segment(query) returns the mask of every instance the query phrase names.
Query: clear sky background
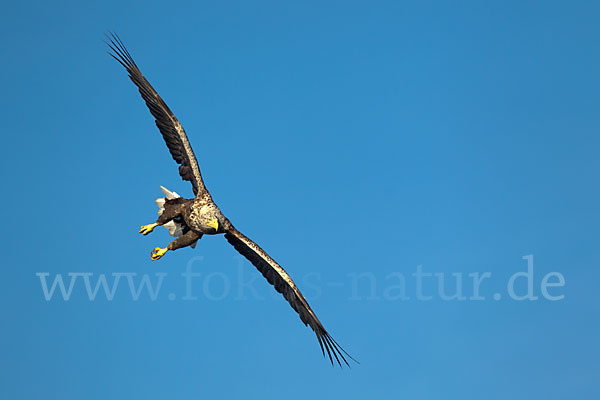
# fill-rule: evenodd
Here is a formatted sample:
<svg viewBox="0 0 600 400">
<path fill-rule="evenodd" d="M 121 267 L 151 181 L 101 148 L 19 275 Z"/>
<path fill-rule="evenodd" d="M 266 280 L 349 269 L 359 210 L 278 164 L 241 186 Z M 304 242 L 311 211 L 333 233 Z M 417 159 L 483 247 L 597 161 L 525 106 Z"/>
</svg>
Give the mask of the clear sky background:
<svg viewBox="0 0 600 400">
<path fill-rule="evenodd" d="M 88 2 L 84 1 L 4 2 L 1 13 L 2 231 L 0 398 L 7 399 L 304 399 L 308 398 L 497 399 L 599 399 L 599 203 L 600 5 L 591 1 L 432 1 L 412 2 L 298 1 Z M 192 187 L 182 181 L 150 115 L 123 69 L 104 52 L 103 33 L 117 30 L 144 73 L 185 126 L 212 196 L 236 226 L 266 249 L 294 277 L 327 329 L 362 364 L 341 371 L 323 359 L 314 335 L 246 260 L 241 260 L 222 237 L 205 237 L 196 248 L 169 253 L 159 262 L 150 261 L 150 250 L 171 240 L 163 228 L 144 238 L 137 233 L 140 225 L 155 221 L 160 184 L 189 197 Z M 93 302 L 87 296 L 83 276 L 76 279 L 68 302 L 57 292 L 47 302 L 37 273 L 46 273 L 49 286 L 58 273 L 69 283 L 68 272 L 90 273 L 93 287 L 101 273 L 113 284 L 113 273 L 127 273 L 137 286 L 145 273 L 156 287 L 158 273 L 167 274 L 154 301 L 144 289 L 134 301 L 124 275 L 109 302 L 101 289 Z M 533 255 L 532 300 L 515 301 L 506 286 L 513 274 L 527 271 L 527 255 Z M 456 292 L 455 274 L 460 274 L 465 300 L 445 300 L 439 294 L 438 276 L 423 278 L 423 300 L 418 298 L 415 273 L 419 265 L 424 273 L 442 274 L 446 294 Z M 564 276 L 564 286 L 548 288 L 549 295 L 565 298 L 548 301 L 540 290 L 544 276 L 554 271 Z M 184 300 L 186 265 L 201 275 L 192 279 L 194 300 Z M 481 283 L 479 300 L 474 300 L 471 273 L 492 274 Z M 527 277 L 515 280 L 515 294 L 527 293 Z"/>
</svg>

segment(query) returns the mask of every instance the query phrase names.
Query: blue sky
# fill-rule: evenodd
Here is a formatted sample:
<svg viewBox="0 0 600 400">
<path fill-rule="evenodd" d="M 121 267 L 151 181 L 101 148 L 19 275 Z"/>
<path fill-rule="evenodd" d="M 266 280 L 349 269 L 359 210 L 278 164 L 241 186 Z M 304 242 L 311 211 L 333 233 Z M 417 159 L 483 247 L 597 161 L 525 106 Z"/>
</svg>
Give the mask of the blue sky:
<svg viewBox="0 0 600 400">
<path fill-rule="evenodd" d="M 295 398 L 526 399 L 598 398 L 599 389 L 598 210 L 600 51 L 599 6 L 593 2 L 442 2 L 285 1 L 231 2 L 58 2 L 5 3 L 0 19 L 3 144 L 2 281 L 0 293 L 3 342 L 0 397 L 9 399 L 104 399 Z M 334 369 L 322 358 L 314 335 L 246 260 L 241 260 L 222 237 L 205 237 L 195 250 L 182 249 L 150 262 L 150 250 L 171 240 L 164 229 L 142 238 L 138 226 L 154 221 L 160 184 L 189 197 L 192 189 L 181 180 L 148 111 L 121 67 L 104 52 L 103 33 L 117 30 L 144 73 L 184 124 L 212 196 L 238 229 L 254 239 L 289 271 L 329 331 L 361 364 L 349 370 Z M 67 285 L 76 272 L 68 301 L 56 290 L 47 301 L 41 284 L 61 276 Z M 112 301 L 100 290 L 93 301 L 86 292 L 85 278 L 93 288 L 101 275 L 112 285 L 121 273 Z M 154 300 L 144 287 L 135 301 L 128 282 L 138 289 L 145 273 L 156 291 Z M 446 295 L 456 292 L 458 275 L 464 300 L 445 300 L 439 293 L 441 280 Z M 191 279 L 193 301 L 186 298 L 185 268 L 201 275 Z M 526 272 L 532 255 L 532 275 L 516 277 L 512 293 L 508 283 L 515 273 Z M 529 277 L 536 300 L 514 300 L 527 293 Z M 483 279 L 475 297 L 472 274 Z M 419 270 L 426 275 L 419 289 L 415 274 Z"/>
</svg>

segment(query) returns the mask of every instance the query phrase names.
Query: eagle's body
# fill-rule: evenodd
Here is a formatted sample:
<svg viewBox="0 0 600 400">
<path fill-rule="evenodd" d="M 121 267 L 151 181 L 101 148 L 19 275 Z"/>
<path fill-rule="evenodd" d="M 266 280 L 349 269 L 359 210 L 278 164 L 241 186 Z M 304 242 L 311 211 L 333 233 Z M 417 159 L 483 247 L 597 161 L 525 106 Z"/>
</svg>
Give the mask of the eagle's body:
<svg viewBox="0 0 600 400">
<path fill-rule="evenodd" d="M 261 248 L 257 244 L 237 230 L 216 205 L 204 184 L 196 158 L 183 128 L 173 113 L 143 75 L 118 37 L 112 34 L 107 43 L 112 51 L 111 55 L 126 69 L 132 82 L 137 86 L 141 95 L 153 116 L 174 160 L 180 165 L 179 170 L 181 177 L 191 183 L 195 198 L 185 199 L 161 186 L 165 197 L 156 200 L 159 210 L 159 216 L 155 223 L 142 226 L 139 232 L 147 236 L 156 226 L 163 226 L 168 229 L 170 234 L 177 237 L 165 248 L 156 247 L 151 254 L 151 260 L 159 260 L 166 252 L 189 246 L 194 247 L 199 239 L 204 235 L 224 234 L 229 243 L 252 263 L 286 300 L 299 315 L 304 324 L 310 326 L 315 333 L 324 355 L 326 350 L 332 364 L 334 358 L 341 366 L 340 359 L 347 364 L 344 354 L 351 358 L 332 338 L 315 315 L 308 303 L 286 271 Z"/>
</svg>

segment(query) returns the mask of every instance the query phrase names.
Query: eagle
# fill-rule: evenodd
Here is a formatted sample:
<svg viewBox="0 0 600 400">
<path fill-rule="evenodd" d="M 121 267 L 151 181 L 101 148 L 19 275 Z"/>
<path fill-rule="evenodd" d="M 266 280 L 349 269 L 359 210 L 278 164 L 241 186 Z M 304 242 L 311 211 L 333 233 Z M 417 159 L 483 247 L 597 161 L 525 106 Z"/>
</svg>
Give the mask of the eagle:
<svg viewBox="0 0 600 400">
<path fill-rule="evenodd" d="M 176 238 L 164 248 L 156 247 L 151 251 L 151 260 L 158 260 L 164 256 L 167 251 L 172 251 L 189 246 L 193 248 L 203 235 L 211 235 L 224 234 L 225 239 L 242 255 L 252 263 L 275 289 L 281 294 L 298 314 L 305 326 L 309 326 L 315 333 L 324 357 L 326 353 L 332 365 L 336 362 L 341 367 L 343 362 L 349 367 L 346 357 L 357 363 L 332 337 L 326 330 L 288 273 L 257 244 L 235 228 L 214 202 L 202 179 L 198 163 L 183 127 L 167 105 L 143 75 L 119 37 L 114 33 L 109 33 L 106 42 L 110 49 L 108 53 L 125 68 L 132 82 L 136 85 L 152 116 L 173 158 L 179 165 L 179 173 L 182 179 L 191 183 L 195 198 L 185 199 L 161 186 L 165 197 L 156 199 L 159 217 L 154 223 L 141 226 L 139 233 L 146 236 L 158 226 L 163 226 Z"/>
</svg>

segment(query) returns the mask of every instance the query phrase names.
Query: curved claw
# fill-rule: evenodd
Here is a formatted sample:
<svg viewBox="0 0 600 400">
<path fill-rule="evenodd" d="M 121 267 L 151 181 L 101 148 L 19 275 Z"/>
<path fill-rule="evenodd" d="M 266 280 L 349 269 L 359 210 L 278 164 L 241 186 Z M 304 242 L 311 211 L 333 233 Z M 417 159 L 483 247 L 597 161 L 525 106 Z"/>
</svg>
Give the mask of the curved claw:
<svg viewBox="0 0 600 400">
<path fill-rule="evenodd" d="M 141 226 L 139 233 L 146 235 L 152 232 L 153 230 L 158 224 L 154 223 L 153 224 L 149 224 Z"/>
<path fill-rule="evenodd" d="M 161 249 L 163 248 L 156 247 L 151 253 L 151 260 L 155 261 L 156 260 L 160 259 L 168 250 L 167 248 Z"/>
</svg>

